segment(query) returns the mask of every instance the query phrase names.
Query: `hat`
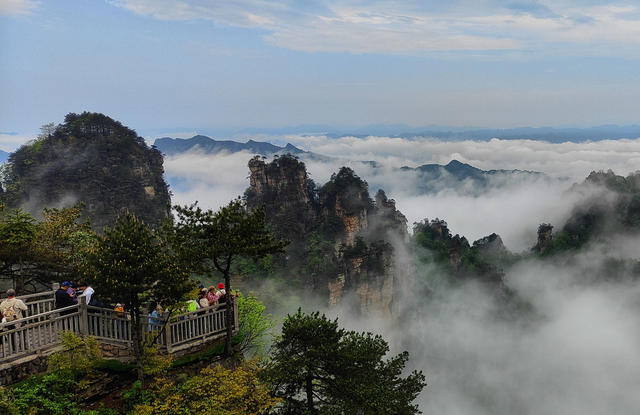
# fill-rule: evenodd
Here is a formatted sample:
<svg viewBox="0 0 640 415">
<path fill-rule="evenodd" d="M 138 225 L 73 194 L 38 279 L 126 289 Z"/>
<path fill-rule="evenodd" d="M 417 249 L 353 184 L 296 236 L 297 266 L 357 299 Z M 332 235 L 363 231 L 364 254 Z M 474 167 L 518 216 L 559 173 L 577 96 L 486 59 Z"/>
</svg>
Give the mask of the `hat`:
<svg viewBox="0 0 640 415">
<path fill-rule="evenodd" d="M 70 287 L 72 285 L 69 281 L 65 281 L 61 283 L 61 286 L 65 286 Z"/>
<path fill-rule="evenodd" d="M 207 289 L 210 291 L 212 291 L 216 289 L 215 286 L 211 286 Z"/>
<path fill-rule="evenodd" d="M 223 283 L 219 283 L 217 287 L 219 290 L 220 288 L 220 290 L 225 288 Z"/>
<path fill-rule="evenodd" d="M 205 288 L 202 288 L 200 291 L 201 293 L 205 294 L 209 291 Z"/>
</svg>

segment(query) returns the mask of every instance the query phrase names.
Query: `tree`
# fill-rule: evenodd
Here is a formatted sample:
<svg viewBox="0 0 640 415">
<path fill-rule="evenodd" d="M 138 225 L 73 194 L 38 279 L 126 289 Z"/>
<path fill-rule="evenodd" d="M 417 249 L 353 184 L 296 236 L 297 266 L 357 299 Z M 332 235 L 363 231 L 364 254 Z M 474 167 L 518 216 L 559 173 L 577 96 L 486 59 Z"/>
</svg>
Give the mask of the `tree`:
<svg viewBox="0 0 640 415">
<path fill-rule="evenodd" d="M 73 279 L 85 255 L 96 241 L 96 235 L 88 221 L 81 221 L 84 206 L 79 204 L 69 208 L 43 208 L 43 214 L 44 220 L 38 223 L 33 246 L 34 256 L 36 260 L 42 264 L 42 268 L 45 268 L 47 273 L 54 273 L 59 277 Z"/>
<path fill-rule="evenodd" d="M 409 415 L 419 413 L 417 406 L 412 403 L 427 383 L 421 371 L 415 371 L 403 378 L 402 373 L 409 357 L 407 351 L 383 361 L 390 347 L 382 337 L 368 333 L 360 333 L 339 328 L 337 320 L 330 320 L 324 315 L 318 313 L 306 314 L 299 310 L 296 314 L 288 316 L 283 324 L 282 337 L 273 345 L 272 360 L 263 371 L 262 376 L 270 385 L 275 396 L 283 398 L 280 414 L 339 415 L 347 414 L 362 415 L 385 414 Z"/>
<path fill-rule="evenodd" d="M 231 293 L 230 271 L 233 261 L 240 257 L 260 258 L 268 254 L 283 252 L 286 242 L 278 239 L 267 229 L 263 207 L 249 211 L 242 200 L 236 199 L 217 211 L 203 210 L 195 204 L 188 206 L 176 206 L 177 219 L 172 230 L 175 248 L 179 250 L 182 257 L 196 271 L 207 275 L 217 271 L 223 275 L 228 296 L 225 318 L 227 334 L 225 344 L 225 355 L 231 355 L 233 297 Z"/>
<path fill-rule="evenodd" d="M 83 208 L 80 204 L 70 208 L 44 208 L 43 213 L 44 219 L 38 222 L 30 215 L 18 209 L 0 216 L 0 278 L 12 280 L 19 293 L 24 293 L 29 286 L 34 291 L 41 285 L 49 285 L 52 280 L 75 279 L 80 261 L 87 250 L 95 241 L 95 234 L 88 223 L 80 220 Z"/>
<path fill-rule="evenodd" d="M 251 295 L 245 296 L 240 294 L 238 298 L 238 307 L 239 333 L 242 339 L 240 345 L 241 351 L 246 352 L 260 353 L 263 349 L 265 345 L 264 340 L 265 335 L 274 327 L 274 322 L 269 314 L 265 314 L 266 307 L 255 296 Z"/>
<path fill-rule="evenodd" d="M 167 243 L 156 232 L 140 221 L 132 214 L 128 212 L 118 218 L 112 229 L 104 228 L 104 236 L 99 236 L 97 242 L 88 253 L 83 269 L 84 277 L 95 287 L 105 301 L 126 303 L 131 315 L 133 350 L 136 361 L 138 379 L 144 384 L 144 367 L 145 349 L 142 317 L 145 305 L 152 301 L 159 301 L 168 307 L 179 301 L 184 294 L 193 287 L 188 274 L 180 265 Z"/>
<path fill-rule="evenodd" d="M 32 216 L 19 209 L 17 209 L 5 215 L 0 222 L 0 260 L 4 265 L 5 269 L 3 273 L 8 273 L 14 281 L 14 284 L 18 293 L 22 294 L 25 290 L 24 262 L 32 257 L 33 253 L 32 246 L 36 233 L 36 221 Z M 17 278 L 13 273 L 13 268 L 18 265 L 18 273 Z"/>
</svg>

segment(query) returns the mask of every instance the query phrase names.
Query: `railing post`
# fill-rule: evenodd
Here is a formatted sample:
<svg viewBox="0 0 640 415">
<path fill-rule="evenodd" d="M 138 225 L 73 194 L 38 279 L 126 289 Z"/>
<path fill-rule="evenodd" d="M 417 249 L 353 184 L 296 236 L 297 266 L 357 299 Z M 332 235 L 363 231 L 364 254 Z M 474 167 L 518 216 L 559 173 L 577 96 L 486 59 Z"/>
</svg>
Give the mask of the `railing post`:
<svg viewBox="0 0 640 415">
<path fill-rule="evenodd" d="M 238 303 L 237 298 L 234 298 L 233 301 L 233 307 L 234 323 L 233 321 L 234 326 L 233 328 L 237 333 L 238 329 L 239 320 L 238 311 Z"/>
<path fill-rule="evenodd" d="M 167 352 L 167 354 L 171 354 L 172 336 L 171 323 L 172 322 L 168 321 L 166 322 L 165 331 Z"/>
<path fill-rule="evenodd" d="M 78 296 L 79 318 L 79 328 L 80 334 L 85 335 L 89 335 L 88 320 L 88 312 L 86 300 L 86 296 Z"/>
</svg>

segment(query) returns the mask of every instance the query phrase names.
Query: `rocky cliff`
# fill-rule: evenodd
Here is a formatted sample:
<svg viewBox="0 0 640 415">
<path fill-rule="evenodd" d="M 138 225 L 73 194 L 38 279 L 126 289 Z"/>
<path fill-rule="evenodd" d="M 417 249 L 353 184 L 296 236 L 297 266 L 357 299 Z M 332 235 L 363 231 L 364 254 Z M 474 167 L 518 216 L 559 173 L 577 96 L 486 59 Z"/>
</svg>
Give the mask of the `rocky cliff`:
<svg viewBox="0 0 640 415">
<path fill-rule="evenodd" d="M 5 189 L 2 199 L 9 207 L 20 207 L 38 215 L 42 207 L 67 206 L 80 202 L 85 205 L 85 213 L 94 228 L 98 230 L 113 223 L 117 215 L 124 210 L 129 210 L 147 223 L 156 224 L 169 215 L 170 201 L 168 189 L 163 177 L 163 159 L 159 151 L 148 146 L 135 132 L 103 114 L 85 112 L 81 114 L 67 114 L 64 122 L 49 133 L 26 145 L 11 154 L 3 185 Z"/>
<path fill-rule="evenodd" d="M 420 260 L 424 263 L 431 263 L 435 265 L 434 271 L 448 283 L 455 283 L 467 280 L 472 278 L 499 286 L 503 285 L 504 273 L 500 266 L 502 261 L 509 257 L 510 253 L 505 248 L 499 235 L 495 233 L 475 241 L 471 246 L 466 238 L 457 234 L 453 236 L 444 220 L 436 219 L 430 221 L 426 219 L 421 222 L 414 224 L 413 233 L 414 243 L 422 251 Z"/>
<path fill-rule="evenodd" d="M 362 312 L 390 313 L 397 286 L 402 278 L 401 266 L 396 261 L 393 245 L 404 244 L 408 239 L 405 217 L 395 207 L 395 202 L 388 199 L 382 191 L 377 193 L 375 202 L 370 196 L 367 183 L 357 176 L 351 169 L 343 167 L 324 185 L 318 189 L 308 177 L 304 163 L 289 155 L 274 158 L 269 164 L 258 156 L 249 162 L 250 175 L 250 186 L 245 195 L 249 207 L 262 205 L 266 207 L 267 219 L 277 233 L 291 240 L 283 266 L 292 278 L 298 278 L 302 284 L 315 292 L 324 294 L 329 305 L 339 305 L 349 292 L 359 298 L 355 307 Z"/>
<path fill-rule="evenodd" d="M 538 230 L 538 242 L 532 251 L 545 255 L 552 254 L 578 248 L 591 241 L 606 239 L 608 235 L 636 233 L 640 232 L 640 172 L 636 172 L 625 177 L 617 175 L 610 170 L 591 173 L 584 182 L 573 186 L 569 191 L 582 196 L 579 202 L 574 206 L 568 219 L 554 234 L 552 224 L 541 224 Z"/>
</svg>

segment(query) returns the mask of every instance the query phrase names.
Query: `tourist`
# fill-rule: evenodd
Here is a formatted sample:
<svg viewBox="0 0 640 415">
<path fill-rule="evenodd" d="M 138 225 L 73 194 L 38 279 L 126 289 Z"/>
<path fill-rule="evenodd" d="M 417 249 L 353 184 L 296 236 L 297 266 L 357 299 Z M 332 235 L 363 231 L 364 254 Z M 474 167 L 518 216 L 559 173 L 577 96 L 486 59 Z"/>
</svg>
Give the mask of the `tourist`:
<svg viewBox="0 0 640 415">
<path fill-rule="evenodd" d="M 3 317 L 2 319 L 7 325 L 4 329 L 9 330 L 15 329 L 20 324 L 9 324 L 12 322 L 23 318 L 23 312 L 27 312 L 28 308 L 23 301 L 15 297 L 16 293 L 14 289 L 7 290 L 7 298 L 0 303 L 0 313 Z M 16 333 L 12 333 L 10 336 L 10 341 L 12 350 L 16 351 Z"/>
<path fill-rule="evenodd" d="M 216 294 L 216 287 L 211 285 L 208 289 L 207 298 L 209 307 L 210 306 L 217 305 L 218 301 L 218 297 Z"/>
<path fill-rule="evenodd" d="M 227 296 L 224 284 L 223 283 L 219 283 L 217 287 L 218 289 L 216 293 L 216 295 L 218 298 L 218 303 L 226 303 L 227 299 Z"/>
<path fill-rule="evenodd" d="M 7 299 L 6 299 L 0 303 L 0 312 L 6 320 L 6 322 L 9 322 L 23 318 L 23 312 L 27 312 L 28 309 L 24 302 L 16 297 L 16 293 L 14 289 L 10 289 L 6 291 L 7 295 Z"/>
<path fill-rule="evenodd" d="M 77 285 L 74 284 L 67 288 L 67 292 L 72 299 L 73 303 L 76 304 L 78 303 L 76 292 Z"/>
<path fill-rule="evenodd" d="M 119 318 L 123 318 L 124 316 L 124 305 L 118 302 L 114 308 L 115 313 L 116 311 L 116 316 Z"/>
<path fill-rule="evenodd" d="M 198 298 L 198 304 L 199 304 L 201 308 L 206 308 L 209 306 L 209 302 L 207 298 L 208 292 L 207 288 L 202 288 L 199 293 Z"/>
<path fill-rule="evenodd" d="M 71 283 L 67 281 L 62 282 L 60 287 L 55 293 L 55 308 L 60 309 L 71 306 L 75 305 L 72 297 L 68 294 L 68 290 L 71 286 Z M 60 313 L 60 315 L 66 315 L 74 312 L 73 308 Z"/>
<path fill-rule="evenodd" d="M 199 305 L 197 301 L 193 299 L 189 299 L 191 300 L 187 300 L 186 304 L 187 308 L 187 312 L 192 312 L 196 311 L 199 307 Z"/>
<path fill-rule="evenodd" d="M 163 310 L 160 303 L 152 303 L 151 312 L 149 315 L 148 331 L 152 332 L 153 331 L 159 331 L 160 327 L 164 322 L 162 318 Z"/>
<path fill-rule="evenodd" d="M 78 282 L 78 286 L 82 291 L 82 293 L 77 297 L 85 297 L 86 299 L 86 304 L 89 305 L 95 305 L 91 303 L 93 294 L 95 293 L 94 289 L 85 282 L 80 282 L 79 284 Z"/>
</svg>

